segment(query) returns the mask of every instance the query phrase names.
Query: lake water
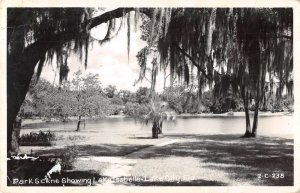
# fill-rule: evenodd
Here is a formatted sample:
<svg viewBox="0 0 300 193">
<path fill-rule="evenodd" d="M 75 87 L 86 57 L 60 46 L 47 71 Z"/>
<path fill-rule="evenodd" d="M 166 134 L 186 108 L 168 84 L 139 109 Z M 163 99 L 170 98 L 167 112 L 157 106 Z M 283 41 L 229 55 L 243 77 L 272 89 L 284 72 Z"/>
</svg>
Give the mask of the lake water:
<svg viewBox="0 0 300 193">
<path fill-rule="evenodd" d="M 163 134 L 177 134 L 181 133 L 186 134 L 201 134 L 205 135 L 216 134 L 243 134 L 245 131 L 245 117 L 215 117 L 211 118 L 205 117 L 178 117 L 173 121 L 165 121 L 163 127 Z M 151 133 L 152 124 L 144 125 L 137 123 L 132 118 L 107 118 L 100 120 L 90 120 L 86 121 L 86 127 L 82 132 L 99 133 L 106 133 L 122 135 L 123 134 Z M 258 134 L 260 135 L 289 138 L 293 138 L 293 116 L 287 115 L 281 116 L 259 117 L 258 128 Z M 77 122 L 73 120 L 72 122 L 62 123 L 55 122 L 51 123 L 37 123 L 25 125 L 23 129 L 48 129 L 61 132 L 75 131 Z"/>
</svg>

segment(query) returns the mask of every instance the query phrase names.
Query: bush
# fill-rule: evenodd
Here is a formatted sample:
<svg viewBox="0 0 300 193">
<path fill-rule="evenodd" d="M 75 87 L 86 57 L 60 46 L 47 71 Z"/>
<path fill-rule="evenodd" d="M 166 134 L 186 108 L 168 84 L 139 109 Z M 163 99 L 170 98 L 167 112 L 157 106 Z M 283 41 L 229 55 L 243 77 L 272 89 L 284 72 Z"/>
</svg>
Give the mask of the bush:
<svg viewBox="0 0 300 193">
<path fill-rule="evenodd" d="M 121 105 L 117 105 L 113 104 L 111 106 L 111 111 L 110 115 L 119 115 L 120 113 L 124 108 L 125 107 Z"/>
<path fill-rule="evenodd" d="M 284 104 L 282 100 L 276 100 L 274 105 L 273 106 L 272 110 L 270 111 L 275 112 L 283 112 L 284 110 L 283 111 L 284 107 Z"/>
<path fill-rule="evenodd" d="M 67 146 L 66 150 L 62 152 L 60 156 L 61 160 L 61 165 L 63 170 L 68 170 L 73 168 L 73 164 L 77 157 L 78 157 L 79 151 L 77 146 L 75 145 L 69 145 L 71 146 Z"/>
<path fill-rule="evenodd" d="M 74 136 L 70 136 L 69 135 L 68 140 L 75 141 L 82 140 L 86 138 L 85 136 L 77 135 L 72 135 Z"/>
<path fill-rule="evenodd" d="M 122 99 L 117 97 L 114 97 L 110 99 L 111 103 L 117 105 L 123 105 L 123 103 Z"/>
<path fill-rule="evenodd" d="M 183 109 L 182 106 L 181 101 L 177 100 L 169 100 L 168 102 L 171 109 L 173 109 L 175 112 L 180 114 L 183 113 Z"/>
<path fill-rule="evenodd" d="M 124 114 L 131 117 L 136 117 L 148 114 L 150 110 L 151 109 L 144 104 L 134 103 L 129 102 L 125 104 Z"/>
<path fill-rule="evenodd" d="M 19 142 L 21 146 L 51 146 L 53 142 L 53 141 L 57 140 L 55 133 L 54 133 L 50 131 L 46 132 L 40 131 L 38 133 L 34 132 L 30 132 L 29 134 L 24 134 L 19 138 Z"/>
</svg>

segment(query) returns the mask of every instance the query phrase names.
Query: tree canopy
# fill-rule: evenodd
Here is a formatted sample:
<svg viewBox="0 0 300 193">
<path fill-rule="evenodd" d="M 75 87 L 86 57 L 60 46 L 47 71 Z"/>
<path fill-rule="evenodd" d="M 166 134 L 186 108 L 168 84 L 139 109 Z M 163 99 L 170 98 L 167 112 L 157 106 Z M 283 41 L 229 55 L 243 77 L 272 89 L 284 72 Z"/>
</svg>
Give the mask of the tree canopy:
<svg viewBox="0 0 300 193">
<path fill-rule="evenodd" d="M 108 24 L 107 32 L 103 40 L 97 40 L 101 44 L 107 42 L 117 34 L 123 23 L 127 23 L 127 36 L 128 54 L 130 50 L 130 40 L 131 16 L 130 12 L 134 11 L 134 26 L 141 18 L 144 23 L 142 27 L 144 34 L 143 38 L 149 44 L 137 55 L 141 71 L 140 81 L 147 67 L 147 57 L 151 54 L 153 59 L 151 63 L 152 71 L 151 81 L 152 85 L 151 92 L 153 92 L 156 81 L 156 77 L 159 69 L 169 69 L 171 78 L 175 76 L 181 78 L 188 84 L 191 78 L 192 71 L 196 67 L 197 74 L 199 99 L 205 86 L 215 86 L 215 92 L 216 96 L 231 87 L 234 93 L 241 93 L 246 107 L 251 99 L 255 99 L 257 109 L 267 88 L 266 81 L 270 83 L 269 88 L 274 78 L 279 80 L 278 96 L 282 96 L 282 92 L 285 87 L 290 94 L 293 89 L 292 73 L 293 67 L 293 12 L 292 8 L 118 8 L 95 16 L 95 9 L 85 8 L 9 8 L 7 25 L 8 29 L 7 37 L 8 57 L 7 61 L 8 71 L 8 131 L 12 130 L 12 124 L 23 102 L 36 66 L 38 77 L 46 61 L 51 61 L 56 57 L 57 68 L 59 68 L 61 82 L 65 79 L 68 73 L 68 57 L 72 52 L 77 54 L 87 64 L 89 45 L 94 41 L 89 33 L 92 28 L 104 23 Z M 121 18 L 121 26 L 116 26 L 116 18 Z M 256 120 L 253 125 L 257 125 Z"/>
<path fill-rule="evenodd" d="M 253 98 L 255 101 L 255 117 L 253 123 L 252 135 L 256 136 L 258 110 L 266 91 L 273 88 L 273 84 L 275 77 L 279 82 L 279 86 L 276 92 L 277 97 L 281 97 L 284 87 L 291 97 L 293 82 L 293 46 L 292 42 L 293 36 L 293 12 L 291 8 L 177 8 L 172 9 L 170 13 L 164 9 L 155 10 L 146 30 L 146 38 L 149 44 L 138 55 L 142 73 L 145 73 L 147 54 L 154 52 L 154 58 L 159 58 L 161 67 L 169 66 L 170 74 L 182 78 L 188 85 L 194 66 L 197 70 L 199 100 L 201 96 L 203 87 L 208 86 L 214 86 L 214 93 L 216 97 L 223 96 L 230 88 L 234 93 L 242 95 L 244 102 L 247 120 L 247 136 L 251 133 L 248 109 L 249 104 Z M 154 59 L 152 70 L 152 74 L 157 74 L 157 65 Z M 155 78 L 152 77 L 152 83 L 155 84 Z M 154 31 L 154 26 L 159 29 Z M 150 32 L 148 27 L 152 25 Z M 155 45 L 155 49 L 151 48 Z"/>
</svg>

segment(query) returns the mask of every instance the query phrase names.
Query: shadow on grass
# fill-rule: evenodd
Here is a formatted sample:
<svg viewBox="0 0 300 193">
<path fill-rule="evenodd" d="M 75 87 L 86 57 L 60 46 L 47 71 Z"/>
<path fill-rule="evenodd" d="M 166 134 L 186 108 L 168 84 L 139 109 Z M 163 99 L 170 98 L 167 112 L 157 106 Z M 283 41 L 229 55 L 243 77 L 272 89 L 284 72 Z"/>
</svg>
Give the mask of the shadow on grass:
<svg viewBox="0 0 300 193">
<path fill-rule="evenodd" d="M 254 185 L 281 186 L 293 186 L 294 155 L 293 140 L 283 138 L 259 136 L 256 138 L 242 138 L 238 135 L 187 135 L 183 134 L 165 135 L 163 136 L 172 139 L 183 139 L 179 142 L 160 147 L 146 148 L 151 145 L 108 144 L 86 145 L 78 145 L 79 156 L 122 156 L 125 158 L 140 159 L 166 158 L 171 156 L 184 157 L 196 157 L 204 163 L 201 167 L 222 171 L 228 174 L 231 181 L 244 181 L 249 182 Z M 178 183 L 174 182 L 136 182 L 131 185 L 151 186 L 153 185 L 162 186 L 174 186 L 178 185 L 185 186 L 223 186 L 228 184 L 217 181 L 193 180 L 195 181 L 182 182 Z M 59 155 L 65 151 L 65 147 L 60 149 L 40 150 L 35 153 L 42 156 Z M 73 171 L 67 175 L 81 176 L 88 175 L 92 176 L 95 175 L 88 171 Z M 268 173 L 269 178 L 259 178 L 259 176 L 263 176 Z M 277 174 L 284 174 L 283 178 L 277 178 Z M 180 168 L 180 163 L 177 164 Z M 150 139 L 144 137 L 143 139 Z M 130 153 L 137 152 L 133 154 Z"/>
<path fill-rule="evenodd" d="M 153 139 L 153 138 L 149 136 L 150 137 L 127 137 L 130 139 Z"/>
<path fill-rule="evenodd" d="M 78 145 L 79 156 L 125 156 L 132 153 L 148 147 L 151 145 L 135 145 L 121 144 L 117 145 L 113 144 L 100 144 L 98 145 Z M 36 153 L 41 156 L 46 155 L 58 155 L 62 154 L 65 150 L 65 148 L 55 148 L 57 149 L 39 150 L 34 153 Z"/>
<path fill-rule="evenodd" d="M 193 157 L 201 159 L 205 164 L 203 167 L 214 169 L 222 170 L 229 174 L 230 178 L 236 180 L 249 181 L 253 184 L 258 185 L 268 185 L 289 186 L 293 186 L 293 170 L 294 166 L 293 147 L 293 140 L 289 139 L 259 136 L 256 138 L 238 138 L 241 136 L 235 135 L 181 135 L 180 137 L 187 140 L 186 142 L 176 143 L 165 146 L 162 148 L 155 148 L 147 153 L 135 155 L 137 158 L 148 159 L 174 156 L 185 157 Z M 178 135 L 164 135 L 170 138 L 178 138 Z M 268 178 L 259 178 L 259 175 L 264 175 L 268 173 Z M 278 174 L 283 174 L 284 178 L 278 178 Z"/>
</svg>

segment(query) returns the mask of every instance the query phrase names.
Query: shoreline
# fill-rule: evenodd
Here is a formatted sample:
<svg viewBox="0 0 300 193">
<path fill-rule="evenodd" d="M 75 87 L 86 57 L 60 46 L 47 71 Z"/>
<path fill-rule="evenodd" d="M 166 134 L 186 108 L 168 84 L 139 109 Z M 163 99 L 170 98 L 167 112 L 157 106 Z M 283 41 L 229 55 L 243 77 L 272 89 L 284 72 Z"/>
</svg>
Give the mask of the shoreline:
<svg viewBox="0 0 300 193">
<path fill-rule="evenodd" d="M 184 113 L 177 115 L 172 113 L 171 115 L 175 117 L 190 118 L 236 118 L 245 117 L 245 116 L 244 112 L 232 112 L 228 112 L 226 113 L 218 114 L 206 113 L 196 114 Z M 273 113 L 269 111 L 267 112 L 259 112 L 259 117 L 265 117 L 284 116 L 293 116 L 293 113 L 285 112 L 277 112 Z M 39 118 L 34 118 L 32 119 L 23 119 L 22 122 L 22 126 L 25 126 L 31 124 L 46 123 L 46 121 Z M 124 115 L 109 115 L 109 116 L 94 118 L 86 118 L 86 120 L 92 120 L 111 119 L 130 118 L 132 118 L 131 117 Z M 52 123 L 63 122 L 57 119 L 53 119 L 48 123 Z M 66 122 L 74 121 L 77 121 L 77 118 L 73 117 L 69 117 L 71 118 Z M 253 116 L 254 112 L 250 112 L 250 116 Z"/>
<path fill-rule="evenodd" d="M 193 114 L 185 113 L 178 115 L 175 116 L 179 117 L 203 117 L 207 118 L 220 117 L 245 117 L 245 113 L 243 112 L 226 112 L 228 113 L 215 114 L 209 113 Z M 259 112 L 258 116 L 261 117 L 265 117 L 282 116 L 292 116 L 293 114 L 294 113 L 284 112 L 277 112 L 273 113 L 269 111 L 265 112 Z M 250 112 L 252 111 L 249 112 L 250 116 L 253 116 L 254 114 L 254 112 Z"/>
</svg>

